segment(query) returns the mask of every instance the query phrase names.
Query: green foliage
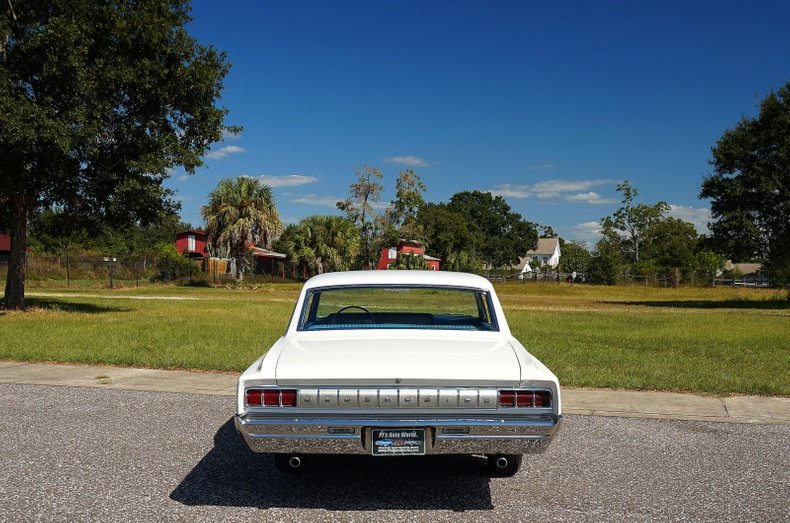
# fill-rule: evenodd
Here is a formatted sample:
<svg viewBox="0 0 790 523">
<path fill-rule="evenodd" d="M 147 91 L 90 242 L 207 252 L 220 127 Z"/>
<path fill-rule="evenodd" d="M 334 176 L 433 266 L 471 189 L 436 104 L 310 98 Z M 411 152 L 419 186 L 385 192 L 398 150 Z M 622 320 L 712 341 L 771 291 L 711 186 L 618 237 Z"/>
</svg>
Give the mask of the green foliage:
<svg viewBox="0 0 790 523">
<path fill-rule="evenodd" d="M 297 278 L 328 272 L 349 270 L 355 262 L 361 247 L 361 239 L 359 231 L 350 220 L 336 216 L 312 216 L 302 220 L 299 224 L 289 225 L 274 245 L 274 250 L 287 254 L 294 271 L 293 276 Z"/>
<path fill-rule="evenodd" d="M 482 244 L 483 240 L 482 234 L 475 224 L 469 223 L 462 214 L 451 211 L 445 203 L 428 203 L 419 210 L 416 220 L 419 226 L 426 245 L 426 252 L 441 259 L 444 263 L 460 252 L 468 252 L 473 257 L 477 247 Z"/>
<path fill-rule="evenodd" d="M 461 272 L 480 274 L 483 272 L 483 262 L 477 257 L 474 254 L 467 251 L 458 251 L 453 253 L 447 257 L 441 268 L 446 271 Z"/>
<path fill-rule="evenodd" d="M 390 203 L 384 214 L 382 228 L 382 242 L 379 247 L 392 245 L 399 239 L 416 239 L 421 237 L 421 230 L 417 221 L 417 216 L 420 210 L 426 205 L 422 194 L 427 189 L 421 179 L 412 169 L 401 171 L 396 182 L 396 192 L 395 197 Z"/>
<path fill-rule="evenodd" d="M 714 172 L 703 180 L 699 197 L 711 199 L 711 212 L 714 220 L 710 227 L 717 250 L 733 260 L 740 261 L 758 257 L 766 261 L 771 279 L 777 284 L 790 283 L 790 81 L 776 92 L 772 92 L 761 102 L 759 115 L 755 118 L 745 117 L 732 129 L 727 130 L 712 149 L 712 164 Z"/>
<path fill-rule="evenodd" d="M 560 272 L 567 273 L 577 272 L 578 273 L 588 273 L 592 255 L 589 250 L 580 242 L 570 241 L 572 242 L 565 242 L 561 247 L 561 254 L 559 266 Z"/>
<path fill-rule="evenodd" d="M 695 274 L 699 267 L 697 256 L 704 244 L 693 224 L 673 217 L 666 217 L 669 207 L 664 201 L 653 204 L 635 204 L 634 199 L 639 192 L 626 181 L 617 188 L 623 195 L 623 206 L 612 215 L 601 220 L 601 236 L 593 256 L 598 281 L 613 282 L 612 276 L 627 273 L 655 278 L 671 278 L 674 285 Z M 708 277 L 710 266 L 702 269 L 703 280 Z"/>
<path fill-rule="evenodd" d="M 591 256 L 588 267 L 589 281 L 594 284 L 605 285 L 614 285 L 622 270 L 622 257 L 618 250 L 609 245 L 604 242 L 599 242 L 598 246 Z"/>
<path fill-rule="evenodd" d="M 190 224 L 181 223 L 176 214 L 163 215 L 159 222 L 146 226 L 138 224 L 122 227 L 112 227 L 104 225 L 95 230 L 89 230 L 81 227 L 77 228 L 68 215 L 60 209 L 46 209 L 31 218 L 29 234 L 29 247 L 32 252 L 55 255 L 68 254 L 94 254 L 120 256 L 155 256 L 155 246 L 160 243 L 172 243 L 177 233 L 192 228 Z"/>
<path fill-rule="evenodd" d="M 453 194 L 446 209 L 464 217 L 468 228 L 472 223 L 481 233 L 481 242 L 471 248 L 492 268 L 499 268 L 516 264 L 521 256 L 524 256 L 527 250 L 534 249 L 537 245 L 538 235 L 536 225 L 523 220 L 520 214 L 514 212 L 501 196 L 493 196 L 490 192 L 472 191 L 466 191 Z"/>
<path fill-rule="evenodd" d="M 725 265 L 725 260 L 722 255 L 709 251 L 701 251 L 696 254 L 695 261 L 695 266 L 697 274 L 704 280 L 710 283 L 717 277 L 720 271 L 722 271 Z"/>
<path fill-rule="evenodd" d="M 176 281 L 191 280 L 198 276 L 201 271 L 194 261 L 186 256 L 180 255 L 172 243 L 162 243 L 155 247 L 157 258 L 157 273 L 152 279 L 155 281 Z"/>
<path fill-rule="evenodd" d="M 639 204 L 633 203 L 639 192 L 627 180 L 617 186 L 617 190 L 623 195 L 622 207 L 615 212 L 612 218 L 606 218 L 602 224 L 604 228 L 612 228 L 626 236 L 625 250 L 631 261 L 638 263 L 640 259 L 640 250 L 646 244 L 653 243 L 650 234 L 652 226 L 661 221 L 669 208 L 666 202 L 661 201 L 653 205 Z"/>
<path fill-rule="evenodd" d="M 359 228 L 362 241 L 357 267 L 361 268 L 375 263 L 376 252 L 374 239 L 377 235 L 379 223 L 372 205 L 379 201 L 383 186 L 380 181 L 384 176 L 378 168 L 363 166 L 356 170 L 357 182 L 350 185 L 349 190 L 349 195 L 347 199 L 337 203 L 337 208 L 344 212 L 348 220 Z"/>
<path fill-rule="evenodd" d="M 679 283 L 679 276 L 681 272 L 687 275 L 696 269 L 696 252 L 699 241 L 699 236 L 693 224 L 675 218 L 669 217 L 654 224 L 649 230 L 651 241 L 645 248 L 643 252 L 644 258 L 653 262 L 661 272 L 672 275 L 675 284 Z"/>
<path fill-rule="evenodd" d="M 423 256 L 416 254 L 398 252 L 396 263 L 390 265 L 388 268 L 395 270 L 425 270 L 429 268 Z"/>
<path fill-rule="evenodd" d="M 269 247 L 274 237 L 282 233 L 282 226 L 273 195 L 270 187 L 261 183 L 258 179 L 242 176 L 220 180 L 215 190 L 210 193 L 208 205 L 204 206 L 201 211 L 206 223 L 206 230 L 209 249 L 213 255 L 221 257 L 231 257 L 236 260 L 238 272 L 237 277 L 243 280 L 243 274 L 251 268 L 249 253 L 252 246 Z"/>
<path fill-rule="evenodd" d="M 24 253 L 27 245 L 27 220 L 36 210 L 59 205 L 79 227 L 140 224 L 145 226 L 178 209 L 171 191 L 161 186 L 173 167 L 181 165 L 191 174 L 200 164 L 211 143 L 220 140 L 226 110 L 216 107 L 229 66 L 223 54 L 212 47 L 200 45 L 187 31 L 189 4 L 182 0 L 62 0 L 55 2 L 12 2 L 16 16 L 0 16 L 0 180 L 0 218 L 14 238 L 4 299 L 8 308 L 24 308 Z"/>
</svg>

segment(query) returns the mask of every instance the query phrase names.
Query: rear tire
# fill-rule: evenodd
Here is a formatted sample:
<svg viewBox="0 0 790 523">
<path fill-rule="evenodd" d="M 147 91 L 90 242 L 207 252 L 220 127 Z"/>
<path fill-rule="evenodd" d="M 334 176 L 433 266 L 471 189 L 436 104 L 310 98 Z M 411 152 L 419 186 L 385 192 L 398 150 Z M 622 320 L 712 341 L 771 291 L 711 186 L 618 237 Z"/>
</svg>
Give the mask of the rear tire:
<svg viewBox="0 0 790 523">
<path fill-rule="evenodd" d="M 499 454 L 487 456 L 488 461 L 489 473 L 491 477 L 513 477 L 518 471 L 522 461 L 522 455 L 520 454 L 509 455 Z"/>
</svg>

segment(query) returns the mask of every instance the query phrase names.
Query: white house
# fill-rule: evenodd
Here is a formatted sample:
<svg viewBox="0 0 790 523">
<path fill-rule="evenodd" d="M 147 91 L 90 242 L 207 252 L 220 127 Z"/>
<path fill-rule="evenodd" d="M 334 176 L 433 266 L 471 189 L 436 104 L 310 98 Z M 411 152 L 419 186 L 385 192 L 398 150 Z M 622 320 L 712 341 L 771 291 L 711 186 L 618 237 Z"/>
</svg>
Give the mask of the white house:
<svg viewBox="0 0 790 523">
<path fill-rule="evenodd" d="M 553 268 L 558 267 L 561 254 L 559 242 L 559 238 L 542 238 L 538 240 L 538 246 L 533 250 L 527 251 L 526 257 L 520 259 L 519 266 L 524 266 L 525 262 L 529 266 L 536 267 L 548 265 Z M 531 269 L 527 269 L 529 272 Z"/>
</svg>

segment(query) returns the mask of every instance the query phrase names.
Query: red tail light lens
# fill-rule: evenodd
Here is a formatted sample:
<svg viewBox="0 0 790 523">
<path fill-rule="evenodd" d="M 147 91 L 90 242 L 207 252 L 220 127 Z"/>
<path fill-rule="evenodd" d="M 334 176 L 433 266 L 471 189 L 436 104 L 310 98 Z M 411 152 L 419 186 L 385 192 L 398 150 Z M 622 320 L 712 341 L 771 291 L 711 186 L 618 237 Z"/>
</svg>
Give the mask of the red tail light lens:
<svg viewBox="0 0 790 523">
<path fill-rule="evenodd" d="M 262 390 L 258 389 L 247 389 L 246 392 L 246 405 L 253 405 L 257 406 L 261 405 Z"/>
<path fill-rule="evenodd" d="M 541 390 L 528 389 L 524 390 L 499 390 L 499 407 L 514 408 L 512 407 L 523 408 L 549 408 L 552 406 L 551 401 L 551 391 L 547 390 Z"/>
<path fill-rule="evenodd" d="M 293 389 L 246 389 L 246 404 L 252 406 L 279 407 L 297 407 L 297 390 Z"/>
<path fill-rule="evenodd" d="M 297 407 L 297 390 L 281 390 L 281 405 L 284 407 Z"/>
<path fill-rule="evenodd" d="M 535 407 L 547 408 L 551 407 L 551 392 L 547 390 L 534 390 L 535 402 Z"/>
<path fill-rule="evenodd" d="M 263 406 L 275 407 L 280 405 L 280 390 L 263 390 Z"/>
<path fill-rule="evenodd" d="M 499 407 L 515 407 L 516 395 L 515 391 L 509 390 L 499 390 Z"/>
<path fill-rule="evenodd" d="M 533 391 L 516 391 L 517 398 L 516 407 L 533 407 L 535 394 Z"/>
</svg>

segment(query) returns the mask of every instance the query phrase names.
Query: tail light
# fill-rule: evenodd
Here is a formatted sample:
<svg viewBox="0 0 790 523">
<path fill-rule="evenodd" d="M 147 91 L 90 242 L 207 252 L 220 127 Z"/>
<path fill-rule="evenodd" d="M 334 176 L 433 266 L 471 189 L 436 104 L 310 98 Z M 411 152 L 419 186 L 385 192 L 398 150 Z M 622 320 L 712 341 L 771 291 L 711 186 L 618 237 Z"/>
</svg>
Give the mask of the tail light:
<svg viewBox="0 0 790 523">
<path fill-rule="evenodd" d="M 499 390 L 499 407 L 514 408 L 551 408 L 551 391 L 543 389 L 525 389 L 523 390 Z"/>
<path fill-rule="evenodd" d="M 297 391 L 294 389 L 247 389 L 245 394 L 246 400 L 246 405 L 251 406 L 280 407 L 297 407 Z"/>
<path fill-rule="evenodd" d="M 509 390 L 499 390 L 499 407 L 516 407 L 516 395 L 515 391 Z"/>
</svg>

